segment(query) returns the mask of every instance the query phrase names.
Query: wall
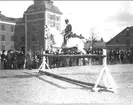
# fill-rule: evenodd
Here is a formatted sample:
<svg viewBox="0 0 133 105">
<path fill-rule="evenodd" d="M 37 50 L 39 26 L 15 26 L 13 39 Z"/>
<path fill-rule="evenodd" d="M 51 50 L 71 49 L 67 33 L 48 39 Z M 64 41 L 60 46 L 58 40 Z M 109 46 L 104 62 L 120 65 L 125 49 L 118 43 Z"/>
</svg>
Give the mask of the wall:
<svg viewBox="0 0 133 105">
<path fill-rule="evenodd" d="M 49 12 L 51 11 L 46 11 L 45 18 L 46 16 L 46 22 L 45 20 L 46 24 L 47 25 L 52 26 L 57 28 L 57 30 L 61 31 L 61 15 L 55 13 Z"/>
<path fill-rule="evenodd" d="M 15 31 L 11 32 L 11 27 L 12 25 L 14 30 L 15 24 L 16 23 L 4 22 L 5 21 L 2 22 L 1 20 L 0 25 L 0 50 L 2 50 L 2 46 L 5 45 L 5 50 L 9 50 L 14 48 L 14 43 L 15 42 L 11 41 L 11 36 L 14 36 L 14 32 Z M 2 25 L 5 25 L 5 31 L 2 31 L 1 29 Z M 5 35 L 5 41 L 2 41 L 2 35 Z"/>
</svg>

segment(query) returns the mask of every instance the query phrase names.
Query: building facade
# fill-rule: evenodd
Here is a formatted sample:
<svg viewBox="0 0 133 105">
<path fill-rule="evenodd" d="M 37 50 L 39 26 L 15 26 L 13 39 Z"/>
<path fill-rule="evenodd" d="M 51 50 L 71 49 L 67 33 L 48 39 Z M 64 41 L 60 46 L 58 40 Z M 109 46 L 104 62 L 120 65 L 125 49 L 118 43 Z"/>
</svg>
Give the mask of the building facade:
<svg viewBox="0 0 133 105">
<path fill-rule="evenodd" d="M 108 50 L 117 50 L 115 49 L 120 50 L 122 50 L 120 49 L 124 50 L 133 48 L 133 26 L 129 27 L 127 27 L 124 29 L 109 41 L 106 43 L 106 46 Z"/>
<path fill-rule="evenodd" d="M 7 17 L 1 14 L 1 11 L 0 13 L 0 51 L 5 50 L 13 50 L 14 48 L 14 31 L 16 23 L 16 20 L 13 18 Z"/>
<path fill-rule="evenodd" d="M 34 0 L 34 4 L 28 7 L 24 14 L 25 22 L 25 46 L 26 44 L 25 49 L 26 51 L 30 51 L 34 52 L 35 51 L 39 51 L 46 50 L 47 48 L 48 43 L 44 36 L 45 36 L 45 25 L 54 27 L 58 30 L 60 31 L 61 29 L 61 16 L 62 14 L 59 9 L 55 6 L 54 5 L 52 0 Z"/>
<path fill-rule="evenodd" d="M 16 22 L 14 33 L 14 48 L 17 50 L 21 51 L 23 49 L 24 51 L 25 47 L 25 29 L 24 18 L 18 18 Z"/>
</svg>

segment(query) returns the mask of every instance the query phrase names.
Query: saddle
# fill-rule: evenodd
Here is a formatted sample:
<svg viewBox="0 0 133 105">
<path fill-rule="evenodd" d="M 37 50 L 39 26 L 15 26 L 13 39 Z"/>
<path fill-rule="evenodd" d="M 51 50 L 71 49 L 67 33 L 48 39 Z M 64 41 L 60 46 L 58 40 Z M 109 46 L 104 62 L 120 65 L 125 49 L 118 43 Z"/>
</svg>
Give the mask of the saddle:
<svg viewBox="0 0 133 105">
<path fill-rule="evenodd" d="M 80 35 L 76 35 L 78 34 L 72 32 L 68 33 L 65 37 L 67 39 L 71 38 L 72 36 L 72 38 L 76 37 L 80 39 L 84 39 L 84 37 Z"/>
</svg>

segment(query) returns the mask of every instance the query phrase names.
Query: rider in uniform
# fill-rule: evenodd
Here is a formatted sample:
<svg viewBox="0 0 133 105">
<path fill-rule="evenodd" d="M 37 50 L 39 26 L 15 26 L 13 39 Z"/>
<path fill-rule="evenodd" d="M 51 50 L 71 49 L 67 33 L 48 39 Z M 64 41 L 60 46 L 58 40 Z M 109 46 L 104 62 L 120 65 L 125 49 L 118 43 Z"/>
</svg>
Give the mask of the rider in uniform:
<svg viewBox="0 0 133 105">
<path fill-rule="evenodd" d="M 65 31 L 64 40 L 64 44 L 66 45 L 68 37 L 69 39 L 72 33 L 72 25 L 70 24 L 68 19 L 65 20 L 66 26 L 66 27 L 64 31 Z"/>
</svg>

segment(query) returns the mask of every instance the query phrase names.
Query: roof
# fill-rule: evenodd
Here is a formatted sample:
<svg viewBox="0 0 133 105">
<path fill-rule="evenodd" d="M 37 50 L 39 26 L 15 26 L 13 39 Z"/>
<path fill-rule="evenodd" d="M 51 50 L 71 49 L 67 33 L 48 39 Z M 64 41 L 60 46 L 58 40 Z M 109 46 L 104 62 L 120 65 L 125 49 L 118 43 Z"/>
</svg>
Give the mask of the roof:
<svg viewBox="0 0 133 105">
<path fill-rule="evenodd" d="M 124 46 L 128 45 L 126 44 L 133 45 L 133 26 L 129 27 L 127 27 L 114 37 L 109 41 L 106 43 L 106 46 L 111 47 L 109 46 L 115 47 Z"/>
<path fill-rule="evenodd" d="M 55 13 L 62 14 L 58 7 L 55 6 L 55 4 L 54 6 L 52 2 L 48 1 L 44 1 L 46 0 L 42 1 L 37 3 L 35 3 L 28 7 L 26 11 L 24 12 L 27 13 L 38 12 L 48 10 Z"/>
<path fill-rule="evenodd" d="M 0 20 L 3 21 L 9 22 L 16 23 L 17 18 L 8 17 L 3 15 L 4 14 L 0 14 Z"/>
<path fill-rule="evenodd" d="M 25 23 L 24 18 L 25 17 L 21 18 L 17 18 L 16 20 L 16 23 L 20 25 L 24 25 L 24 21 Z"/>
</svg>

